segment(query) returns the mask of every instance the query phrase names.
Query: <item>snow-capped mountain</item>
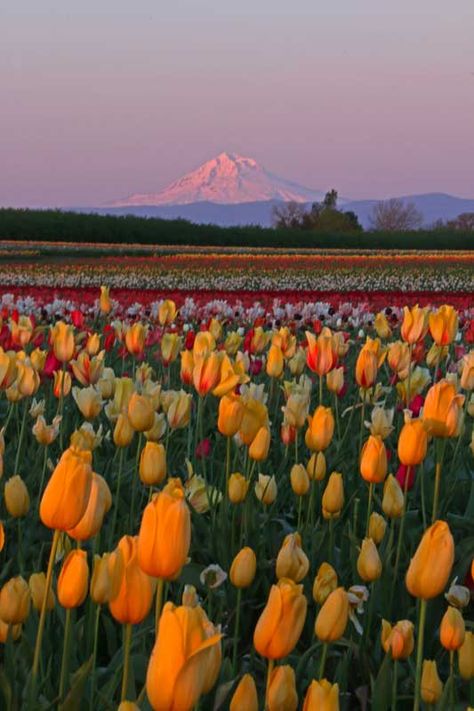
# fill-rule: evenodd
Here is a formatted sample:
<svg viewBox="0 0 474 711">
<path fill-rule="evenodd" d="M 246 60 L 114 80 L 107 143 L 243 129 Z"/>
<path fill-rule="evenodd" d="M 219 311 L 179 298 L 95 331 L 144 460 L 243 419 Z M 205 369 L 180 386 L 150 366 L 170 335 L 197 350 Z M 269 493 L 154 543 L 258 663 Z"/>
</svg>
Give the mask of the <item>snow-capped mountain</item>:
<svg viewBox="0 0 474 711">
<path fill-rule="evenodd" d="M 110 203 L 108 207 L 177 205 L 186 205 L 202 202 L 221 204 L 233 204 L 261 202 L 274 200 L 287 202 L 291 201 L 304 202 L 319 201 L 324 197 L 324 193 L 307 188 L 272 174 L 258 164 L 256 160 L 231 153 L 223 152 L 174 182 L 162 191 L 157 193 L 134 194 L 126 198 Z"/>
</svg>

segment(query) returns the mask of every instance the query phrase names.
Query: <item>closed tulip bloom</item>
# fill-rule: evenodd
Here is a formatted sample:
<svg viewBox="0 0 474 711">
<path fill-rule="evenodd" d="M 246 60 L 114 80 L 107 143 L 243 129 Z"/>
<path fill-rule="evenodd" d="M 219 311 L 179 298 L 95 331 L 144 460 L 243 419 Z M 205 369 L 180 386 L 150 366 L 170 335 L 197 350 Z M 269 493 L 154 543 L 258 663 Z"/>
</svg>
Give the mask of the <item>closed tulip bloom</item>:
<svg viewBox="0 0 474 711">
<path fill-rule="evenodd" d="M 389 323 L 384 312 L 379 312 L 376 316 L 374 320 L 374 327 L 376 331 L 378 336 L 382 339 L 386 339 L 391 337 L 392 333 Z"/>
<path fill-rule="evenodd" d="M 249 547 L 243 547 L 235 557 L 230 568 L 229 577 L 233 586 L 237 588 L 248 588 L 252 583 L 256 573 L 257 560 L 254 551 Z"/>
<path fill-rule="evenodd" d="M 146 330 L 142 323 L 138 322 L 128 327 L 125 333 L 125 346 L 130 354 L 136 356 L 140 356 L 144 351 L 146 336 Z"/>
<path fill-rule="evenodd" d="M 325 679 L 319 681 L 313 680 L 307 690 L 302 711 L 339 711 L 339 689 L 338 684 L 332 684 Z"/>
<path fill-rule="evenodd" d="M 231 503 L 236 504 L 242 503 L 246 498 L 249 486 L 249 483 L 242 474 L 238 473 L 234 473 L 230 475 L 228 483 L 228 496 Z"/>
<path fill-rule="evenodd" d="M 119 593 L 123 575 L 124 563 L 122 552 L 120 548 L 110 553 L 105 553 L 101 556 L 95 555 L 94 560 L 93 571 L 90 586 L 90 596 L 94 603 L 101 605 L 109 603 L 116 598 Z"/>
<path fill-rule="evenodd" d="M 307 609 L 307 601 L 303 591 L 303 586 L 299 585 L 288 579 L 280 579 L 277 584 L 272 586 L 267 603 L 257 623 L 254 634 L 254 647 L 260 655 L 269 659 L 280 659 L 291 653 L 299 640 L 305 621 Z"/>
<path fill-rule="evenodd" d="M 24 516 L 28 513 L 30 505 L 30 500 L 27 488 L 23 480 L 19 475 L 15 475 L 6 482 L 4 492 L 5 505 L 9 514 L 14 518 L 19 518 Z"/>
<path fill-rule="evenodd" d="M 278 579 L 284 578 L 288 578 L 297 583 L 301 581 L 307 575 L 309 568 L 309 561 L 301 546 L 301 536 L 297 533 L 287 534 L 284 540 L 281 548 L 278 554 L 276 564 L 276 575 Z"/>
<path fill-rule="evenodd" d="M 361 454 L 360 467 L 360 472 L 363 479 L 370 483 L 379 483 L 385 480 L 387 472 L 387 455 L 385 445 L 382 439 L 379 435 L 370 435 L 368 439 L 363 446 Z"/>
<path fill-rule="evenodd" d="M 215 351 L 211 352 L 198 358 L 195 362 L 193 373 L 193 381 L 196 391 L 200 397 L 204 397 L 208 393 L 216 386 L 220 379 L 221 359 L 220 354 Z"/>
<path fill-rule="evenodd" d="M 0 643 L 6 643 L 9 637 L 14 641 L 18 640 L 21 634 L 22 630 L 22 624 L 12 625 L 6 623 L 0 619 Z"/>
<path fill-rule="evenodd" d="M 58 321 L 51 330 L 51 340 L 55 357 L 61 362 L 64 363 L 68 362 L 72 359 L 75 350 L 74 331 L 72 326 L 60 321 Z"/>
<path fill-rule="evenodd" d="M 105 514 L 110 510 L 112 503 L 112 496 L 108 485 L 105 479 L 101 476 L 93 472 L 92 481 L 89 498 L 86 510 L 83 516 L 74 528 L 67 530 L 68 535 L 72 538 L 78 541 L 83 541 L 94 537 L 101 529 Z"/>
<path fill-rule="evenodd" d="M 59 399 L 61 396 L 66 397 L 70 393 L 72 385 L 72 379 L 70 373 L 66 371 L 59 370 L 54 372 L 53 383 L 53 393 L 55 397 Z"/>
<path fill-rule="evenodd" d="M 421 308 L 417 305 L 411 308 L 404 306 L 404 316 L 401 328 L 401 336 L 404 341 L 412 345 L 424 339 L 428 329 L 428 310 L 425 308 Z"/>
<path fill-rule="evenodd" d="M 162 361 L 165 367 L 176 360 L 182 347 L 182 339 L 175 333 L 167 333 L 162 336 L 160 344 Z"/>
<path fill-rule="evenodd" d="M 421 685 L 421 697 L 424 702 L 428 704 L 434 704 L 438 702 L 442 695 L 443 691 L 443 685 L 439 677 L 437 669 L 436 661 L 424 660 L 422 668 Z"/>
<path fill-rule="evenodd" d="M 71 367 L 75 377 L 83 387 L 97 384 L 104 371 L 103 358 L 104 360 L 104 350 L 96 356 L 91 358 L 87 351 L 81 351 L 81 352 L 76 359 L 71 361 Z"/>
<path fill-rule="evenodd" d="M 283 354 L 281 348 L 277 345 L 271 345 L 268 354 L 266 366 L 266 372 L 269 377 L 278 378 L 282 375 L 284 367 L 284 359 Z"/>
<path fill-rule="evenodd" d="M 344 384 L 344 371 L 343 367 L 338 367 L 340 368 L 335 368 L 329 372 L 326 377 L 326 382 L 328 390 L 333 393 L 338 394 L 342 391 Z"/>
<path fill-rule="evenodd" d="M 151 608 L 153 597 L 153 587 L 150 578 L 140 567 L 138 561 L 138 537 L 123 536 L 118 545 L 118 549 L 121 553 L 123 561 L 118 595 L 109 601 L 109 608 L 113 617 L 122 624 L 138 624 L 146 618 Z"/>
<path fill-rule="evenodd" d="M 148 486 L 156 486 L 164 480 L 167 472 L 166 453 L 164 446 L 155 442 L 147 441 L 141 453 L 139 465 L 139 475 L 142 483 Z"/>
<path fill-rule="evenodd" d="M 174 300 L 166 299 L 160 303 L 158 313 L 158 319 L 161 326 L 169 325 L 175 320 L 177 313 L 177 309 Z"/>
<path fill-rule="evenodd" d="M 171 429 L 181 429 L 187 427 L 190 420 L 192 399 L 192 395 L 184 392 L 185 391 L 179 391 L 173 399 L 167 411 L 167 420 Z"/>
<path fill-rule="evenodd" d="M 8 579 L 0 590 L 0 619 L 4 622 L 10 625 L 17 625 L 24 622 L 28 616 L 30 609 L 31 598 L 28 584 L 23 577 L 19 576 Z"/>
<path fill-rule="evenodd" d="M 311 371 L 317 373 L 320 377 L 326 374 L 336 366 L 338 355 L 336 349 L 336 344 L 328 328 L 326 332 L 322 333 L 316 338 L 314 335 L 307 331 L 305 335 L 308 343 L 306 355 L 307 364 Z"/>
<path fill-rule="evenodd" d="M 382 509 L 386 516 L 391 519 L 394 518 L 398 518 L 402 516 L 404 509 L 404 494 L 396 478 L 390 474 L 387 478 L 384 484 L 382 504 Z"/>
<path fill-rule="evenodd" d="M 464 395 L 457 394 L 455 385 L 451 382 L 446 380 L 440 380 L 429 389 L 424 403 L 423 412 L 423 419 L 425 427 L 429 434 L 436 437 L 451 437 L 457 435 L 462 413 L 462 406 L 464 402 Z"/>
<path fill-rule="evenodd" d="M 315 411 L 312 417 L 308 415 L 308 429 L 305 436 L 305 442 L 308 448 L 314 451 L 323 451 L 328 447 L 333 437 L 335 424 L 334 417 L 331 408 L 327 408 L 323 406 L 318 406 Z"/>
<path fill-rule="evenodd" d="M 426 455 L 428 442 L 428 437 L 423 420 L 419 419 L 413 419 L 406 421 L 401 430 L 398 441 L 398 456 L 401 463 L 408 466 L 415 466 L 420 464 L 424 459 Z"/>
<path fill-rule="evenodd" d="M 380 577 L 382 570 L 382 563 L 375 544 L 372 538 L 365 538 L 362 543 L 361 549 L 357 561 L 357 572 L 364 582 L 372 582 Z"/>
<path fill-rule="evenodd" d="M 244 406 L 244 412 L 241 425 L 239 432 L 240 437 L 243 443 L 248 446 L 251 444 L 260 428 L 264 426 L 268 426 L 268 411 L 266 406 L 261 402 L 254 398 L 245 399 Z"/>
<path fill-rule="evenodd" d="M 292 667 L 288 665 L 282 665 L 274 668 L 270 676 L 266 701 L 268 711 L 296 711 L 298 704 L 298 698 L 296 688 L 295 673 Z"/>
<path fill-rule="evenodd" d="M 390 652 L 392 659 L 397 660 L 402 659 L 406 659 L 412 654 L 414 647 L 414 627 L 413 623 L 407 620 L 402 620 L 398 622 L 392 627 L 389 622 L 383 619 L 382 622 L 381 643 L 383 648 L 386 653 Z"/>
<path fill-rule="evenodd" d="M 275 501 L 277 494 L 277 484 L 274 476 L 259 474 L 257 483 L 255 485 L 255 493 L 258 499 L 265 505 L 271 505 Z"/>
<path fill-rule="evenodd" d="M 376 380 L 378 372 L 378 359 L 376 354 L 371 350 L 363 346 L 358 356 L 356 363 L 355 378 L 358 385 L 362 388 L 367 389 L 373 386 Z"/>
<path fill-rule="evenodd" d="M 74 549 L 68 555 L 64 561 L 57 583 L 57 594 L 59 603 L 64 607 L 69 609 L 79 607 L 84 601 L 87 595 L 89 578 L 89 572 L 86 552 L 80 549 Z"/>
<path fill-rule="evenodd" d="M 217 425 L 219 431 L 223 436 L 230 437 L 234 436 L 240 428 L 244 411 L 243 405 L 239 397 L 232 395 L 225 395 L 220 399 L 218 411 L 218 420 Z"/>
<path fill-rule="evenodd" d="M 17 354 L 13 351 L 9 351 L 5 352 L 0 346 L 0 388 L 5 389 L 12 385 L 16 378 L 17 374 Z"/>
<path fill-rule="evenodd" d="M 110 299 L 109 292 L 109 287 L 104 285 L 100 286 L 99 306 L 100 310 L 103 315 L 106 315 L 110 313 L 112 306 Z"/>
<path fill-rule="evenodd" d="M 257 690 L 253 677 L 247 673 L 241 679 L 235 690 L 230 703 L 229 711 L 255 711 L 259 711 Z"/>
<path fill-rule="evenodd" d="M 344 488 L 342 474 L 333 471 L 330 476 L 322 497 L 322 506 L 327 518 L 334 517 L 338 517 L 344 505 Z"/>
<path fill-rule="evenodd" d="M 442 593 L 446 586 L 450 576 L 454 560 L 454 542 L 448 524 L 443 521 L 438 520 L 425 531 L 414 556 L 411 560 L 406 576 L 406 586 L 411 595 L 418 598 L 427 599 L 433 598 Z"/>
<path fill-rule="evenodd" d="M 123 448 L 128 447 L 131 442 L 132 442 L 135 432 L 126 413 L 120 413 L 115 424 L 113 435 L 113 440 L 116 447 Z"/>
<path fill-rule="evenodd" d="M 320 481 L 325 478 L 327 469 L 326 464 L 326 460 L 325 456 L 323 452 L 316 452 L 311 455 L 310 461 L 309 459 L 306 469 L 309 477 L 312 480 Z"/>
<path fill-rule="evenodd" d="M 270 446 L 271 435 L 268 427 L 261 427 L 258 431 L 249 448 L 248 452 L 249 458 L 255 461 L 263 461 L 267 458 Z"/>
<path fill-rule="evenodd" d="M 295 464 L 292 468 L 290 474 L 290 479 L 293 492 L 298 496 L 303 496 L 307 494 L 309 490 L 310 486 L 310 482 L 308 474 L 303 464 Z"/>
<path fill-rule="evenodd" d="M 65 531 L 69 530 L 78 524 L 87 509 L 92 481 L 92 471 L 91 467 L 92 453 L 86 450 L 80 450 L 74 447 L 69 447 L 62 455 L 46 487 L 41 499 L 39 512 L 42 523 L 49 528 Z"/>
<path fill-rule="evenodd" d="M 402 341 L 399 341 L 389 344 L 387 360 L 389 367 L 397 374 L 399 378 L 403 380 L 407 377 L 410 364 L 410 350 L 408 344 Z"/>
<path fill-rule="evenodd" d="M 462 678 L 467 681 L 473 679 L 474 679 L 474 632 L 466 631 L 464 641 L 460 648 L 458 650 L 458 660 L 459 672 Z"/>
<path fill-rule="evenodd" d="M 29 343 L 32 337 L 34 328 L 32 321 L 28 316 L 23 315 L 18 318 L 18 322 L 10 318 L 10 327 L 11 339 L 14 345 L 18 347 L 23 348 Z"/>
<path fill-rule="evenodd" d="M 103 403 L 99 392 L 92 386 L 85 388 L 72 387 L 72 393 L 73 397 L 81 413 L 86 420 L 93 420 L 101 411 Z"/>
<path fill-rule="evenodd" d="M 337 641 L 342 637 L 346 629 L 349 615 L 349 603 L 348 596 L 344 588 L 340 587 L 330 593 L 321 608 L 316 618 L 315 625 L 315 634 L 320 641 L 328 643 Z"/>
<path fill-rule="evenodd" d="M 381 515 L 376 512 L 372 512 L 369 519 L 369 529 L 368 533 L 369 537 L 373 540 L 376 545 L 380 544 L 384 537 L 387 525 L 386 521 Z"/>
<path fill-rule="evenodd" d="M 85 344 L 85 350 L 89 356 L 95 356 L 98 354 L 100 347 L 100 335 L 97 333 L 93 333 L 89 335 Z"/>
<path fill-rule="evenodd" d="M 130 423 L 134 430 L 138 432 L 144 432 L 148 430 L 153 426 L 154 420 L 154 409 L 150 398 L 144 395 L 140 395 L 134 391 L 130 399 L 127 412 Z"/>
<path fill-rule="evenodd" d="M 189 385 L 193 382 L 194 360 L 193 352 L 189 350 L 183 350 L 181 354 L 180 377 L 183 384 Z"/>
<path fill-rule="evenodd" d="M 199 607 L 176 607 L 168 601 L 164 606 L 154 647 L 149 661 L 146 680 L 147 696 L 154 711 L 191 711 L 198 701 L 202 693 L 206 679 L 206 672 L 212 653 L 213 647 L 220 643 L 221 634 L 206 637 L 202 612 Z"/>
<path fill-rule="evenodd" d="M 446 346 L 453 342 L 457 332 L 458 324 L 458 315 L 455 309 L 451 306 L 447 305 L 443 305 L 436 311 L 429 314 L 429 327 L 430 333 L 435 343 L 439 346 Z"/>
<path fill-rule="evenodd" d="M 187 560 L 190 545 L 191 533 L 190 513 L 182 487 L 175 487 L 172 492 L 168 491 L 163 491 L 153 497 L 152 501 L 144 508 L 138 539 L 138 561 L 142 570 L 151 576 L 168 580 L 173 580 L 178 577 Z"/>
<path fill-rule="evenodd" d="M 449 651 L 454 651 L 459 649 L 463 644 L 465 637 L 465 624 L 461 613 L 456 607 L 449 606 L 442 619 L 440 629 L 440 640 L 443 647 Z"/>
<path fill-rule="evenodd" d="M 199 331 L 196 335 L 194 340 L 193 349 L 193 355 L 196 360 L 203 356 L 208 354 L 216 348 L 216 344 L 215 339 L 212 334 L 208 331 Z"/>
<path fill-rule="evenodd" d="M 474 350 L 472 350 L 467 354 L 465 355 L 462 361 L 462 367 L 460 381 L 460 386 L 464 389 L 471 392 L 474 388 Z"/>
<path fill-rule="evenodd" d="M 36 393 L 40 384 L 40 377 L 36 370 L 30 365 L 24 362 L 17 361 L 17 365 L 18 369 L 17 374 L 16 386 L 20 394 L 25 397 L 30 397 Z"/>
<path fill-rule="evenodd" d="M 337 574 L 333 567 L 328 562 L 323 562 L 320 566 L 314 579 L 312 592 L 314 601 L 321 606 L 325 602 L 331 592 L 333 592 L 338 587 L 338 581 Z"/>
</svg>

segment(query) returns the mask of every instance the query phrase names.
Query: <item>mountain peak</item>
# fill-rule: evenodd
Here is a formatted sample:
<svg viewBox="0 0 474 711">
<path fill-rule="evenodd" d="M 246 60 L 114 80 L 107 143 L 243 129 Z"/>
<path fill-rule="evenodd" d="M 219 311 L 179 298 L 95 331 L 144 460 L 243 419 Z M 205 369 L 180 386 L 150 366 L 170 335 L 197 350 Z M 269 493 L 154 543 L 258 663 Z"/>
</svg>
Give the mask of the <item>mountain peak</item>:
<svg viewBox="0 0 474 711">
<path fill-rule="evenodd" d="M 309 189 L 274 175 L 263 168 L 254 158 L 242 156 L 236 153 L 224 151 L 174 182 L 162 191 L 157 193 L 138 193 L 110 204 L 114 207 L 149 205 L 180 205 L 206 201 L 219 204 L 234 204 L 274 200 L 304 202 L 319 200 L 324 196 L 321 192 Z"/>
</svg>

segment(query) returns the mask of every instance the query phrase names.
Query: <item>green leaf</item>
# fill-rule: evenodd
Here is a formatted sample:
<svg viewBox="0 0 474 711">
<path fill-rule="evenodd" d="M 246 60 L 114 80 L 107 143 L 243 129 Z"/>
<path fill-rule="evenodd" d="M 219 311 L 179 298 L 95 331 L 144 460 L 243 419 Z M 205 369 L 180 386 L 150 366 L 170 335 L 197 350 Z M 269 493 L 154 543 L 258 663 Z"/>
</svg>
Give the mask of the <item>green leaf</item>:
<svg viewBox="0 0 474 711">
<path fill-rule="evenodd" d="M 91 656 L 72 676 L 70 689 L 62 704 L 58 705 L 58 711 L 79 711 L 85 685 L 92 669 L 93 657 Z"/>
</svg>

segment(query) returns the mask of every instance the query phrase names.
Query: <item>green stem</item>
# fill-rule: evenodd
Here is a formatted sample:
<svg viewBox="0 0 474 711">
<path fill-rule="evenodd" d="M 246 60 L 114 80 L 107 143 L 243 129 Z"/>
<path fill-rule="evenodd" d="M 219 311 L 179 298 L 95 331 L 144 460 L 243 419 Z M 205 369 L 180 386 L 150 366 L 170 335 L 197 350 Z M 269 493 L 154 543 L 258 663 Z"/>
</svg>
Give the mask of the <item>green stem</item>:
<svg viewBox="0 0 474 711">
<path fill-rule="evenodd" d="M 392 692 L 391 711 L 396 711 L 397 701 L 397 680 L 398 664 L 397 659 L 394 660 L 393 669 Z"/>
<path fill-rule="evenodd" d="M 365 391 L 364 391 L 362 403 L 361 414 L 360 428 L 359 435 L 359 441 L 358 460 L 360 463 L 360 459 L 362 450 L 363 436 L 364 429 L 365 407 Z"/>
<path fill-rule="evenodd" d="M 62 372 L 60 393 L 59 412 L 61 416 L 60 427 L 60 437 L 59 435 L 60 442 L 60 446 L 61 452 L 63 449 L 63 442 L 64 420 L 64 390 L 66 367 L 66 362 L 62 362 Z"/>
<path fill-rule="evenodd" d="M 121 701 L 126 700 L 127 694 L 129 674 L 130 658 L 130 651 L 132 635 L 132 625 L 129 623 L 124 626 L 123 638 L 123 671 L 121 693 Z"/>
<path fill-rule="evenodd" d="M 60 531 L 55 529 L 52 544 L 48 565 L 45 584 L 45 588 L 40 615 L 35 645 L 34 656 L 32 670 L 32 696 L 31 700 L 34 701 L 34 697 L 40 657 L 42 637 L 43 635 L 46 615 L 47 603 L 51 586 L 52 576 L 56 553 L 60 536 Z"/>
<path fill-rule="evenodd" d="M 333 559 L 334 537 L 334 523 L 332 515 L 331 516 L 328 523 L 329 527 L 329 532 L 328 555 L 328 561 L 332 566 Z"/>
<path fill-rule="evenodd" d="M 327 656 L 328 650 L 328 646 L 329 646 L 328 642 L 324 642 L 322 652 L 320 663 L 319 671 L 318 675 L 318 679 L 321 680 L 324 678 L 324 674 Z"/>
<path fill-rule="evenodd" d="M 116 490 L 115 495 L 115 501 L 113 521 L 111 529 L 111 537 L 113 542 L 116 529 L 118 513 L 120 495 L 121 481 L 123 471 L 123 467 L 125 452 L 125 448 L 120 448 L 119 459 L 119 466 L 118 470 Z"/>
<path fill-rule="evenodd" d="M 63 650 L 60 675 L 59 694 L 59 700 L 62 701 L 65 693 L 69 662 L 69 646 L 71 626 L 72 609 L 68 608 L 66 612 L 64 633 Z"/>
<path fill-rule="evenodd" d="M 435 483 L 433 500 L 432 517 L 432 524 L 436 519 L 438 511 L 438 503 L 440 487 L 441 474 L 445 447 L 447 440 L 443 439 L 437 441 L 436 446 L 436 454 Z"/>
<path fill-rule="evenodd" d="M 367 507 L 366 528 L 365 536 L 368 537 L 370 520 L 371 510 L 372 506 L 373 492 L 374 485 L 373 482 L 370 482 L 369 487 L 368 505 Z"/>
<path fill-rule="evenodd" d="M 338 443 L 340 442 L 341 438 L 341 432 L 339 416 L 339 412 L 338 397 L 336 393 L 334 393 L 334 406 L 335 412 L 336 426 Z"/>
<path fill-rule="evenodd" d="M 302 507 L 302 503 L 303 497 L 299 495 L 298 500 L 298 510 L 297 527 L 296 531 L 300 531 L 301 521 Z"/>
<path fill-rule="evenodd" d="M 323 400 L 323 377 L 321 374 L 319 377 L 319 404 L 321 407 Z"/>
<path fill-rule="evenodd" d="M 139 480 L 139 476 L 138 472 L 139 468 L 139 463 L 141 448 L 143 438 L 143 434 L 144 433 L 140 432 L 138 442 L 136 456 L 135 467 L 132 473 L 132 490 L 130 510 L 129 529 L 133 530 L 135 515 L 135 504 L 137 485 L 138 487 L 137 481 Z"/>
<path fill-rule="evenodd" d="M 90 711 L 94 711 L 95 678 L 95 672 L 97 656 L 98 642 L 98 636 L 99 624 L 101 609 L 101 605 L 96 605 L 94 624 L 93 652 L 91 675 L 90 692 L 90 696 L 89 707 Z"/>
<path fill-rule="evenodd" d="M 298 464 L 298 429 L 296 429 L 295 438 L 295 463 Z"/>
<path fill-rule="evenodd" d="M 19 474 L 19 466 L 24 435 L 25 430 L 26 420 L 28 405 L 27 401 L 25 401 L 24 406 L 20 432 L 16 454 L 13 474 Z"/>
<path fill-rule="evenodd" d="M 398 578 L 398 572 L 403 542 L 406 515 L 408 499 L 407 498 L 407 492 L 410 473 L 410 467 L 407 467 L 404 485 L 404 501 L 400 525 L 399 535 L 397 543 L 397 547 L 394 570 L 390 595 L 389 610 L 389 614 L 391 615 L 392 606 L 396 583 Z"/>
<path fill-rule="evenodd" d="M 43 491 L 44 483 L 46 472 L 47 464 L 48 446 L 47 444 L 44 448 L 43 463 L 41 477 L 40 482 L 40 486 L 38 496 L 37 507 L 35 508 L 38 508 L 41 498 Z"/>
<path fill-rule="evenodd" d="M 274 663 L 275 663 L 273 659 L 269 659 L 268 661 L 267 676 L 266 684 L 265 703 L 265 711 L 268 711 L 269 706 L 268 705 L 268 699 L 270 683 L 272 674 L 274 667 Z"/>
<path fill-rule="evenodd" d="M 426 618 L 427 602 L 425 599 L 421 599 L 420 606 L 418 630 L 417 652 L 416 663 L 415 690 L 415 695 L 413 711 L 419 711 L 420 707 L 421 693 L 421 680 L 424 644 L 424 631 Z"/>
<path fill-rule="evenodd" d="M 242 592 L 242 588 L 238 588 L 237 592 L 236 611 L 236 616 L 235 623 L 233 644 L 232 665 L 233 673 L 235 677 L 237 673 L 237 652 L 239 636 L 240 612 Z"/>
</svg>

